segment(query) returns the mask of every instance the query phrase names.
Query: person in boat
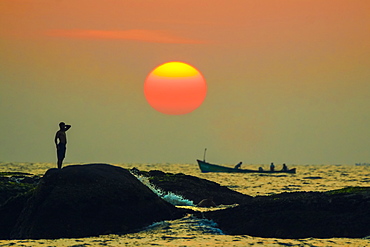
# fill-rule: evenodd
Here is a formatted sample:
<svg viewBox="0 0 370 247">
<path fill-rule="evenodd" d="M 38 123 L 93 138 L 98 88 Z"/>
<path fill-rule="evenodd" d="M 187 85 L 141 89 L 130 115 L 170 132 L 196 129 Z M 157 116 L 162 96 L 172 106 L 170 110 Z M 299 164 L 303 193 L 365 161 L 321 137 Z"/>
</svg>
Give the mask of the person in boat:
<svg viewBox="0 0 370 247">
<path fill-rule="evenodd" d="M 260 171 L 264 171 L 262 167 L 259 167 L 258 170 Z"/>
<path fill-rule="evenodd" d="M 288 168 L 284 162 L 283 166 L 282 171 L 288 171 Z"/>
<path fill-rule="evenodd" d="M 242 162 L 240 162 L 233 168 L 236 169 L 240 169 L 242 164 Z"/>
<path fill-rule="evenodd" d="M 275 168 L 274 163 L 271 163 L 270 167 L 270 171 L 274 171 Z"/>
</svg>

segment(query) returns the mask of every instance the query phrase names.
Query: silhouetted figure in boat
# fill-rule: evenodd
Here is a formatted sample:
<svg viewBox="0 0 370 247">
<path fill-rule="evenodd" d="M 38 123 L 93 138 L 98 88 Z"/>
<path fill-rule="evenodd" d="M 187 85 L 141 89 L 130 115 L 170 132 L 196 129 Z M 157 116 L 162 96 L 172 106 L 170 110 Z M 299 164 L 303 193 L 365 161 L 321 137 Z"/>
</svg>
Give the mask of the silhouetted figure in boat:
<svg viewBox="0 0 370 247">
<path fill-rule="evenodd" d="M 282 171 L 288 171 L 288 168 L 284 162 L 283 166 Z"/>
<path fill-rule="evenodd" d="M 262 167 L 259 167 L 258 170 L 260 171 L 264 171 Z"/>
<path fill-rule="evenodd" d="M 242 162 L 240 162 L 233 168 L 236 169 L 240 169 L 242 164 Z"/>
<path fill-rule="evenodd" d="M 67 140 L 66 131 L 70 129 L 71 127 L 71 125 L 67 125 L 63 122 L 60 122 L 59 125 L 60 128 L 56 133 L 54 141 L 56 146 L 57 152 L 57 159 L 58 159 L 57 163 L 58 169 L 61 169 L 62 168 L 62 164 L 65 157 Z"/>
<path fill-rule="evenodd" d="M 197 205 L 199 207 L 217 207 L 217 206 L 213 200 L 213 197 L 209 197 L 209 198 L 201 200 Z"/>
<path fill-rule="evenodd" d="M 274 163 L 271 163 L 270 167 L 270 171 L 274 171 L 275 169 Z"/>
</svg>

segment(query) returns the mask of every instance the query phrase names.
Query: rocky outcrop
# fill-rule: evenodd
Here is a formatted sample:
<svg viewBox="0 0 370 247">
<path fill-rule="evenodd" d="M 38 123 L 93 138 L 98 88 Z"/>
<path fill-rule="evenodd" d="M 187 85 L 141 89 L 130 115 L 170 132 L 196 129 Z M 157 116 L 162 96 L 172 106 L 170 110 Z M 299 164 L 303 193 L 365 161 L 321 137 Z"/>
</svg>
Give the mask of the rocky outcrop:
<svg viewBox="0 0 370 247">
<path fill-rule="evenodd" d="M 219 211 L 203 213 L 205 217 L 213 220 L 218 224 L 219 228 L 227 234 L 238 235 L 248 235 L 262 237 L 285 238 L 305 238 L 309 237 L 320 238 L 343 237 L 356 238 L 370 236 L 370 188 L 356 187 L 322 193 L 318 192 L 303 192 L 285 193 L 272 196 L 255 197 L 254 199 L 247 203 L 234 208 Z"/>
<path fill-rule="evenodd" d="M 90 165 L 68 166 L 60 170 L 56 169 L 49 169 L 37 185 L 37 180 L 17 192 L 19 181 L 9 178 L 1 180 L 15 187 L 10 187 L 10 192 L 3 186 L 6 197 L 13 196 L 0 206 L 0 239 L 4 239 L 82 237 L 113 233 L 125 233 L 137 230 L 154 222 L 179 218 L 190 211 L 178 209 L 160 198 L 125 169 L 105 164 L 88 164 Z M 215 204 L 241 204 L 237 207 L 216 211 L 199 213 L 191 212 L 199 216 L 214 220 L 225 234 L 280 238 L 322 238 L 341 237 L 356 238 L 370 236 L 370 187 L 352 187 L 326 192 L 298 192 L 252 197 L 233 191 L 216 183 L 189 175 L 165 173 L 160 171 L 141 172 L 135 169 L 134 172 L 148 177 L 151 183 L 165 191 L 178 194 L 197 203 L 203 199 L 212 197 Z"/>
<path fill-rule="evenodd" d="M 156 186 L 164 191 L 174 193 L 192 201 L 197 204 L 204 199 L 213 198 L 213 201 L 218 205 L 222 204 L 227 205 L 244 203 L 250 201 L 253 197 L 232 190 L 224 186 L 219 185 L 218 183 L 192 176 L 179 173 L 178 174 L 166 173 L 156 170 L 145 172 L 133 170 L 138 174 L 148 177 L 150 182 Z"/>
<path fill-rule="evenodd" d="M 10 238 L 17 239 L 61 238 L 66 237 L 82 237 L 113 233 L 126 233 L 146 226 L 154 222 L 182 217 L 184 212 L 161 199 L 139 181 L 127 170 L 106 164 L 70 165 L 60 170 L 56 169 L 48 170 L 31 196 L 25 204 L 24 208 L 11 232 Z"/>
<path fill-rule="evenodd" d="M 4 204 L 7 200 L 20 194 L 27 192 L 32 189 L 34 189 L 37 185 L 37 184 L 40 179 L 41 178 L 28 173 L 14 172 L 0 172 L 0 205 Z"/>
</svg>

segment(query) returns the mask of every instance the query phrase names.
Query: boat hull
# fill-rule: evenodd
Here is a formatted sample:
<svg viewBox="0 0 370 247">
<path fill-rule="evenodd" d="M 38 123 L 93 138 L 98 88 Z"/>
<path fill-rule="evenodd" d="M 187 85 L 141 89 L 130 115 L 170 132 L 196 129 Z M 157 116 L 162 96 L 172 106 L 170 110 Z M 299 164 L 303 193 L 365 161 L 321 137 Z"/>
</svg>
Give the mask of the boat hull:
<svg viewBox="0 0 370 247">
<path fill-rule="evenodd" d="M 197 161 L 200 169 L 203 173 L 210 172 L 217 172 L 236 173 L 288 173 L 295 174 L 296 172 L 296 168 L 293 168 L 288 170 L 282 171 L 284 170 L 273 170 L 275 171 L 267 170 L 262 171 L 258 170 L 242 169 L 237 169 L 223 166 L 212 164 L 209 163 L 204 161 L 198 160 Z"/>
</svg>

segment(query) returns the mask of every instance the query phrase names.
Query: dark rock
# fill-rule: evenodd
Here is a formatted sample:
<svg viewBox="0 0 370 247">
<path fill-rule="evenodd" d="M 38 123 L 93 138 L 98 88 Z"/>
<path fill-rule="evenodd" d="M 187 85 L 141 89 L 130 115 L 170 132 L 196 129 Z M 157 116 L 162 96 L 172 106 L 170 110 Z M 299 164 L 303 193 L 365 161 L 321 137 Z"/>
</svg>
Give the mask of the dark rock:
<svg viewBox="0 0 370 247">
<path fill-rule="evenodd" d="M 30 190 L 35 188 L 40 178 L 36 176 L 31 177 L 23 176 L 18 175 L 20 173 L 16 173 L 17 175 L 13 176 L 12 177 L 13 173 L 1 173 L 0 182 L 0 205 L 4 204 L 7 200 L 18 195 L 29 191 Z M 33 175 L 31 174 L 25 174 L 28 175 Z M 4 176 L 4 174 L 6 175 L 8 176 Z"/>
<path fill-rule="evenodd" d="M 27 201 L 32 195 L 32 191 L 36 188 L 37 184 L 40 179 L 38 176 L 34 176 L 28 173 L 14 172 L 1 172 L 0 175 L 0 239 L 8 239 L 11 231 L 16 223 L 17 220 Z"/>
<path fill-rule="evenodd" d="M 162 172 L 164 171 L 154 170 L 150 170 L 152 171 L 148 171 L 150 172 L 148 173 L 150 177 L 162 177 L 166 176 L 166 173 Z"/>
<path fill-rule="evenodd" d="M 217 206 L 213 200 L 213 198 L 206 198 L 208 199 L 204 199 L 197 204 L 198 207 L 215 207 Z"/>
<path fill-rule="evenodd" d="M 17 172 L 0 172 L 0 176 L 3 176 L 1 177 L 6 176 L 31 176 L 33 175 L 29 173 Z"/>
<path fill-rule="evenodd" d="M 51 169 L 46 172 L 31 198 L 27 201 L 26 206 L 19 217 L 11 235 L 12 239 L 24 239 L 29 238 L 33 239 L 44 238 L 85 237 L 113 233 L 126 233 L 146 226 L 154 222 L 182 217 L 184 212 L 161 199 L 139 181 L 127 170 L 106 164 L 70 165 L 60 170 L 56 169 Z"/>
<path fill-rule="evenodd" d="M 284 238 L 306 238 L 310 237 L 319 238 L 345 237 L 356 238 L 364 237 L 370 235 L 370 187 L 364 188 L 338 190 L 323 193 L 315 192 L 302 192 L 284 193 L 272 196 L 257 197 L 245 204 L 237 207 L 219 211 L 203 213 L 205 217 L 214 220 L 225 234 L 248 235 L 261 237 Z"/>
<path fill-rule="evenodd" d="M 28 184 L 37 185 L 39 181 L 41 178 L 38 176 L 34 176 L 30 177 L 24 177 L 20 179 L 20 182 L 26 184 Z"/>
<path fill-rule="evenodd" d="M 224 186 L 222 186 L 217 183 L 208 180 L 195 177 L 190 175 L 186 175 L 181 173 L 175 174 L 169 173 L 165 173 L 161 171 L 155 171 L 143 172 L 139 174 L 149 177 L 150 182 L 164 191 L 168 192 L 172 192 L 192 201 L 197 204 L 204 199 L 210 198 L 212 197 L 214 202 L 218 205 L 222 204 L 226 205 L 235 204 L 235 203 L 240 204 L 251 200 L 252 197 L 232 190 Z"/>
<path fill-rule="evenodd" d="M 306 177 L 303 177 L 303 179 L 324 179 L 322 177 L 318 176 L 310 176 Z"/>
<path fill-rule="evenodd" d="M 25 206 L 27 201 L 32 195 L 32 191 L 31 191 L 27 193 L 22 193 L 18 195 L 7 200 L 5 204 L 3 204 L 0 208 L 0 239 L 8 239 L 10 238 L 10 234 L 16 223 L 18 218 Z"/>
</svg>

